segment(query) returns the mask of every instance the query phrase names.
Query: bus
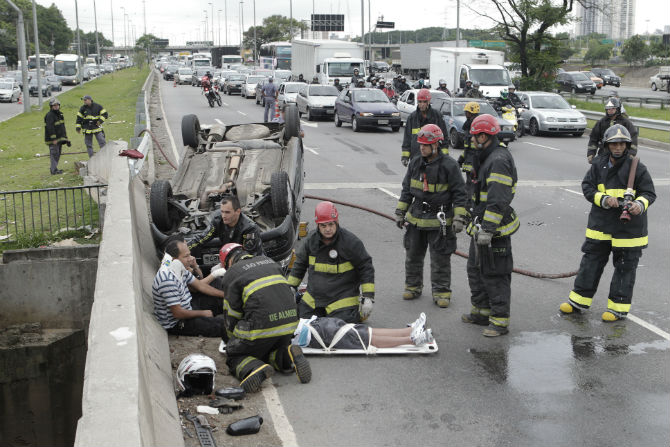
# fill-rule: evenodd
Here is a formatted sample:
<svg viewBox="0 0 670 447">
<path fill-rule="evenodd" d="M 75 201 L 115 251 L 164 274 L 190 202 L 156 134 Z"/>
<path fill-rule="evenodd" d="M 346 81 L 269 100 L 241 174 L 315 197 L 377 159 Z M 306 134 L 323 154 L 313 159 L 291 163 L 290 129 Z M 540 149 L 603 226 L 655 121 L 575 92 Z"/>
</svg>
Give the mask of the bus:
<svg viewBox="0 0 670 447">
<path fill-rule="evenodd" d="M 221 67 L 224 69 L 230 69 L 232 65 L 233 66 L 238 65 L 243 65 L 243 59 L 241 56 L 237 55 L 224 55 L 222 56 L 221 57 Z"/>
<path fill-rule="evenodd" d="M 54 60 L 54 74 L 59 77 L 62 83 L 75 85 L 80 82 L 81 59 L 75 54 L 58 54 Z"/>
<path fill-rule="evenodd" d="M 40 54 L 40 68 L 46 70 L 52 65 L 54 58 L 51 54 Z M 28 57 L 28 66 L 30 70 L 36 69 L 37 65 L 36 54 Z"/>
<path fill-rule="evenodd" d="M 191 62 L 193 71 L 199 68 L 204 68 L 212 66 L 212 59 L 211 54 L 207 53 L 193 53 Z"/>
<path fill-rule="evenodd" d="M 280 69 L 289 70 L 291 67 L 291 42 L 271 42 L 261 45 L 260 51 L 259 64 L 261 68 L 268 69 Z"/>
</svg>

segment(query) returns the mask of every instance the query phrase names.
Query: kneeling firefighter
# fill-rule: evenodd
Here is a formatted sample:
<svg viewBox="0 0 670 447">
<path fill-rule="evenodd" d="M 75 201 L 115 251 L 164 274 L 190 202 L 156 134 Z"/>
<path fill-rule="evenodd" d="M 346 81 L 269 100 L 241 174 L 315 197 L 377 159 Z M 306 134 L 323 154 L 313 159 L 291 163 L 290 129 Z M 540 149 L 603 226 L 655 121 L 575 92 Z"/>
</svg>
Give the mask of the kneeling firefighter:
<svg viewBox="0 0 670 447">
<path fill-rule="evenodd" d="M 473 162 L 473 171 L 476 175 L 473 191 L 472 221 L 466 229 L 471 238 L 467 268 L 468 279 L 471 291 L 471 312 L 462 316 L 463 322 L 488 326 L 483 332 L 484 336 L 493 337 L 508 333 L 511 293 L 511 275 L 513 268 L 511 237 L 519 228 L 519 221 L 514 210 L 510 205 L 514 197 L 517 180 L 517 172 L 512 155 L 499 141 L 496 136 L 501 130 L 496 118 L 488 114 L 482 114 L 473 120 L 470 132 L 475 138 L 476 146 Z"/>
<path fill-rule="evenodd" d="M 299 347 L 290 343 L 298 322 L 294 294 L 288 284 L 279 265 L 266 256 L 254 256 L 245 251 L 241 244 L 229 243 L 221 248 L 219 255 L 221 264 L 227 271 L 223 277 L 224 301 L 224 311 L 229 339 L 226 349 L 227 357 L 226 362 L 231 374 L 241 381 L 241 386 L 248 392 L 255 392 L 259 390 L 263 381 L 272 375 L 274 371 L 289 372 L 294 369 L 301 383 L 308 383 L 311 379 L 310 365 Z"/>
<path fill-rule="evenodd" d="M 310 318 L 311 316 L 340 318 L 348 323 L 356 323 L 366 320 L 371 314 L 375 296 L 374 271 L 372 259 L 361 240 L 351 232 L 339 226 L 338 211 L 332 202 L 325 201 L 319 203 L 315 210 L 315 221 L 318 229 L 311 231 L 296 252 L 296 258 L 288 278 L 289 284 L 295 288 L 299 285 L 306 272 L 308 272 L 307 289 L 298 305 L 299 318 Z"/>
<path fill-rule="evenodd" d="M 432 297 L 435 303 L 440 307 L 446 307 L 450 304 L 451 294 L 451 273 L 450 256 L 456 249 L 456 233 L 462 231 L 466 220 L 466 199 L 463 179 L 456 161 L 439 149 L 444 138 L 442 131 L 436 124 L 427 124 L 418 131 L 417 140 L 420 146 L 421 156 L 411 158 L 402 186 L 402 191 L 395 212 L 397 226 L 401 229 L 406 228 L 404 239 L 404 246 L 406 250 L 404 299 L 409 300 L 418 298 L 422 294 L 423 282 L 423 267 L 426 250 L 430 247 Z"/>
</svg>

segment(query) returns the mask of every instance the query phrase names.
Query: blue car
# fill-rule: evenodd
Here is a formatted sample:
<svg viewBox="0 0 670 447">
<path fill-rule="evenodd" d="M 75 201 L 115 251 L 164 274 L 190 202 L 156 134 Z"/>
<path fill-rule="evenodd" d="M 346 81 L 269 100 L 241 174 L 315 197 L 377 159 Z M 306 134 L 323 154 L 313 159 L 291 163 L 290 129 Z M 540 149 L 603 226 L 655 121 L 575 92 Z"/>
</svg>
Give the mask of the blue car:
<svg viewBox="0 0 670 447">
<path fill-rule="evenodd" d="M 486 100 L 476 100 L 465 98 L 446 98 L 441 101 L 439 109 L 443 116 L 449 135 L 449 141 L 452 148 L 462 148 L 466 136 L 463 130 L 463 125 L 466 120 L 464 109 L 465 104 L 469 102 L 477 102 L 480 106 L 480 114 L 489 114 L 497 118 L 502 131 L 498 135 L 498 139 L 506 144 L 516 139 L 513 127 L 513 124 L 501 118 L 491 105 Z"/>
<path fill-rule="evenodd" d="M 400 113 L 395 106 L 381 90 L 373 88 L 354 88 L 343 90 L 340 94 L 335 103 L 335 111 L 334 122 L 337 127 L 341 127 L 343 122 L 350 122 L 354 132 L 359 132 L 362 127 L 374 127 L 389 126 L 396 133 L 401 127 Z"/>
</svg>

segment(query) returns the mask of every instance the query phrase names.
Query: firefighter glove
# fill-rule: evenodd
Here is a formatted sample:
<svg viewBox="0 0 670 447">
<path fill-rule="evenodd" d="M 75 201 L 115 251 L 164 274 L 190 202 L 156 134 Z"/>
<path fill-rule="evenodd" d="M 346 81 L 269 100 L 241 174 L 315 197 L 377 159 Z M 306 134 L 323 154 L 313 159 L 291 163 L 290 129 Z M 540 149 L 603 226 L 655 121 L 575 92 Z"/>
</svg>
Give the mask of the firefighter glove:
<svg viewBox="0 0 670 447">
<path fill-rule="evenodd" d="M 218 265 L 213 266 L 210 273 L 214 278 L 218 278 L 223 276 L 226 272 L 226 269 L 221 266 L 221 264 L 216 264 Z"/>
<path fill-rule="evenodd" d="M 359 310 L 361 321 L 364 321 L 368 319 L 372 312 L 374 301 L 371 297 L 366 297 L 360 296 L 360 303 Z"/>
<path fill-rule="evenodd" d="M 405 219 L 404 215 L 400 214 L 396 214 L 395 217 L 395 221 L 398 228 L 402 230 L 405 226 Z"/>
<path fill-rule="evenodd" d="M 463 230 L 465 225 L 465 221 L 462 217 L 458 216 L 453 219 L 452 226 L 452 231 L 455 233 L 459 233 Z"/>
<path fill-rule="evenodd" d="M 493 238 L 493 233 L 484 230 L 480 230 L 477 234 L 476 241 L 477 244 L 483 246 L 487 246 L 491 244 L 492 236 Z"/>
<path fill-rule="evenodd" d="M 402 157 L 401 158 L 401 162 L 404 167 L 407 167 L 409 163 L 409 157 L 404 156 Z"/>
</svg>

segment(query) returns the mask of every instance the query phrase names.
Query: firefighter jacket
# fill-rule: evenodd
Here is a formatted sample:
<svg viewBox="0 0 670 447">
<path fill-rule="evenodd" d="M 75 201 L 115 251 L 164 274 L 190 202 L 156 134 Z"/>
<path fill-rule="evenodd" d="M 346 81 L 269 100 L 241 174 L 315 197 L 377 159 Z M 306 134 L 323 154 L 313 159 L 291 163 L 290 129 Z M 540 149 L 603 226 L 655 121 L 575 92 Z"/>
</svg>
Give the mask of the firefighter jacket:
<svg viewBox="0 0 670 447">
<path fill-rule="evenodd" d="M 241 339 L 252 340 L 279 337 L 293 334 L 297 326 L 298 321 L 295 297 L 279 265 L 266 256 L 257 256 L 245 255 L 230 267 L 223 278 L 223 288 L 225 296 L 223 306 L 226 317 L 226 331 L 231 335 Z"/>
<path fill-rule="evenodd" d="M 606 116 L 597 121 L 592 130 L 589 139 L 587 151 L 587 156 L 594 155 L 602 153 L 604 148 L 603 143 L 603 137 L 608 128 L 616 124 L 621 124 L 628 130 L 632 141 L 628 154 L 634 157 L 637 153 L 638 135 L 637 129 L 630 120 L 618 114 L 612 119 Z"/>
<path fill-rule="evenodd" d="M 63 113 L 59 110 L 55 110 L 51 109 L 44 117 L 45 127 L 45 142 L 50 145 L 53 140 L 55 140 L 60 143 L 68 141 Z"/>
<path fill-rule="evenodd" d="M 457 163 L 450 156 L 439 153 L 433 161 L 428 162 L 422 157 L 414 157 L 410 162 L 402 184 L 402 190 L 395 214 L 404 216 L 406 221 L 415 226 L 420 230 L 432 230 L 439 229 L 441 225 L 436 215 L 441 209 L 445 212 L 447 219 L 447 226 L 450 227 L 455 215 L 466 216 L 465 206 L 466 198 L 464 182 Z"/>
<path fill-rule="evenodd" d="M 472 114 L 471 118 L 467 118 L 462 127 L 464 134 L 464 140 L 463 142 L 464 150 L 463 154 L 459 158 L 459 163 L 460 161 L 462 171 L 467 172 L 472 171 L 473 159 L 475 153 L 475 149 L 471 147 L 471 137 L 470 130 L 472 122 L 479 114 Z"/>
<path fill-rule="evenodd" d="M 422 127 L 428 124 L 434 124 L 439 126 L 442 131 L 444 137 L 440 149 L 443 154 L 448 154 L 448 132 L 443 118 L 440 112 L 429 105 L 425 119 L 418 108 L 408 116 L 405 126 L 404 137 L 403 139 L 401 157 L 413 158 L 420 155 L 420 146 L 417 140 L 418 133 Z"/>
<path fill-rule="evenodd" d="M 633 191 L 634 200 L 638 202 L 642 209 L 642 213 L 636 216 L 631 215 L 631 220 L 625 223 L 620 218 L 622 211 L 622 207 L 606 208 L 605 200 L 608 196 L 617 197 L 621 206 L 626 191 L 632 158 L 626 157 L 613 166 L 610 162 L 609 155 L 603 154 L 594 159 L 582 182 L 582 188 L 584 196 L 592 205 L 588 220 L 588 225 L 586 231 L 586 239 L 611 242 L 612 248 L 645 248 L 648 244 L 647 221 L 647 209 L 655 200 L 656 196 L 653 181 L 645 165 L 639 162 L 636 169 Z"/>
<path fill-rule="evenodd" d="M 358 306 L 360 295 L 374 299 L 375 289 L 374 280 L 375 274 L 372 259 L 366 250 L 361 240 L 351 232 L 339 226 L 331 244 L 325 245 L 318 230 L 313 230 L 303 242 L 296 252 L 296 258 L 288 278 L 289 284 L 297 288 L 307 271 L 308 277 L 307 289 L 302 299 L 312 308 L 325 307 L 328 314 L 340 309 L 353 306 Z"/>
<path fill-rule="evenodd" d="M 82 129 L 83 133 L 90 134 L 101 132 L 103 130 L 101 126 L 102 124 L 108 117 L 107 111 L 99 104 L 92 102 L 90 106 L 86 105 L 87 104 L 82 105 L 77 114 L 76 125 L 76 129 Z"/>
<path fill-rule="evenodd" d="M 510 236 L 518 230 L 520 222 L 511 204 L 515 194 L 515 190 L 518 179 L 514 160 L 508 149 L 501 145 L 495 137 L 492 144 L 484 150 L 476 150 L 472 174 L 476 173 L 476 181 L 472 198 L 473 206 L 473 219 L 477 218 L 483 230 L 494 233 L 494 237 L 501 237 Z M 477 229 L 472 221 L 466 229 L 467 233 L 472 236 Z"/>
<path fill-rule="evenodd" d="M 188 244 L 190 249 L 203 245 L 215 237 L 219 237 L 220 246 L 230 243 L 237 243 L 243 246 L 244 250 L 253 255 L 258 256 L 264 254 L 260 231 L 254 222 L 244 214 L 240 214 L 237 224 L 231 228 L 223 222 L 220 212 L 216 210 L 216 214 L 212 219 L 210 224 L 203 237 L 197 239 Z"/>
</svg>

